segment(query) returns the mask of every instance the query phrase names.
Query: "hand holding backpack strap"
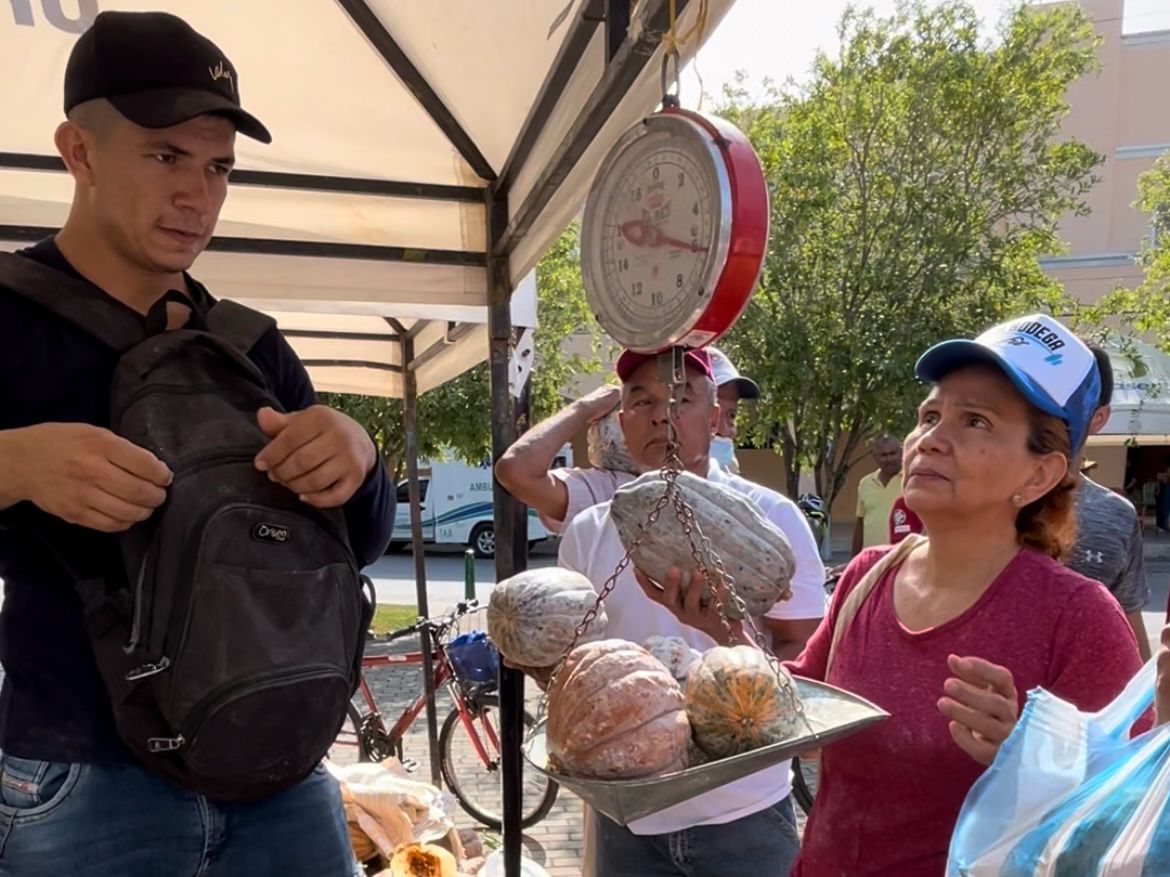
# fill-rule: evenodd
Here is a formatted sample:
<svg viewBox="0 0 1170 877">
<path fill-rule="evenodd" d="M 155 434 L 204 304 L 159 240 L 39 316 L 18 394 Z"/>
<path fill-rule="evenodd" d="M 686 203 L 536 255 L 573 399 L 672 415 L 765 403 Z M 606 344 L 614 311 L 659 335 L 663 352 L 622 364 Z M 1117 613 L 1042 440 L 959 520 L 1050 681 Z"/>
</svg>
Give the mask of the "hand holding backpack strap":
<svg viewBox="0 0 1170 877">
<path fill-rule="evenodd" d="M 833 627 L 833 633 L 823 679 L 827 681 L 838 646 L 848 626 L 856 616 L 865 601 L 889 570 L 899 565 L 918 547 L 928 542 L 926 537 L 916 534 L 910 534 L 871 567 L 846 597 L 839 611 Z"/>
</svg>

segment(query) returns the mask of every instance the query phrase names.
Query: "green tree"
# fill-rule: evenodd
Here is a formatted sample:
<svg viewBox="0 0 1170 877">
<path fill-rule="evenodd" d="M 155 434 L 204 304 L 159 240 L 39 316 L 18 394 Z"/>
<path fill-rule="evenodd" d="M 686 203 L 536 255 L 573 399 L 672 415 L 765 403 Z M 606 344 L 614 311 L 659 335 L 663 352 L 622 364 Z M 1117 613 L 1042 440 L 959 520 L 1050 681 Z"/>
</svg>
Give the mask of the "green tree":
<svg viewBox="0 0 1170 877">
<path fill-rule="evenodd" d="M 840 53 L 818 55 L 806 86 L 771 90 L 768 100 L 750 104 L 743 91 L 729 90 L 719 111 L 748 134 L 762 160 L 771 191 L 771 237 L 760 288 L 725 343 L 761 384 L 762 398 L 744 424 L 750 441 L 781 454 L 789 492 L 795 493 L 801 472 L 812 469 L 818 492 L 831 502 L 873 433 L 907 429 L 923 392 L 913 379 L 913 363 L 929 344 L 946 337 L 977 332 L 1014 312 L 1063 307 L 1060 287 L 1041 272 L 1036 257 L 1060 250 L 1055 226 L 1062 213 L 1081 213 L 1099 156 L 1082 143 L 1059 136 L 1068 85 L 1095 67 L 1095 37 L 1086 16 L 1074 4 L 1041 11 L 1018 8 L 1006 16 L 994 41 L 981 41 L 976 14 L 967 2 L 949 2 L 930 8 L 915 1 L 890 18 L 850 9 L 839 24 Z"/>
<path fill-rule="evenodd" d="M 1163 349 L 1170 349 L 1170 150 L 1160 156 L 1151 167 L 1138 177 L 1138 198 L 1135 205 L 1150 216 L 1150 234 L 1140 245 L 1139 263 L 1144 269 L 1142 282 L 1135 288 L 1117 287 L 1095 302 L 1078 306 L 1075 313 L 1080 326 L 1103 338 L 1115 337 L 1123 351 L 1138 356 L 1130 343 L 1137 334 L 1150 335 Z M 1135 362 L 1139 370 L 1144 364 Z"/>
<path fill-rule="evenodd" d="M 601 369 L 601 334 L 585 299 L 579 264 L 579 228 L 575 221 L 550 248 L 536 268 L 538 326 L 535 335 L 533 365 L 530 375 L 529 399 L 533 423 L 553 413 L 562 405 L 565 395 L 574 391 L 575 378 Z M 419 458 L 434 458 L 446 452 L 474 466 L 491 456 L 489 377 L 486 362 L 419 397 L 416 417 Z M 372 433 L 391 472 L 400 477 L 404 467 L 404 442 L 401 400 L 348 394 L 328 394 L 324 401 L 352 415 Z M 572 334 L 586 335 L 588 354 L 567 354 L 562 343 Z"/>
</svg>

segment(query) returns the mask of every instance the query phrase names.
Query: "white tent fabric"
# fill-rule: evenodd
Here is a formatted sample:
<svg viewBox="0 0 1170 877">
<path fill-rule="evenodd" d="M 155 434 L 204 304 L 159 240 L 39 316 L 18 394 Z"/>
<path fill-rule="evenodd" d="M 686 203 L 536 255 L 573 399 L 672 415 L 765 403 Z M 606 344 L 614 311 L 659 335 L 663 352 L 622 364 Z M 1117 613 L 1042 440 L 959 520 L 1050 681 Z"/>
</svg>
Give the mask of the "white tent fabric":
<svg viewBox="0 0 1170 877">
<path fill-rule="evenodd" d="M 1132 354 L 1115 348 L 1109 350 L 1114 373 L 1114 388 L 1111 417 L 1097 438 L 1097 444 L 1104 444 L 1110 436 L 1136 440 L 1141 444 L 1166 444 L 1170 442 L 1170 356 L 1151 345 L 1141 342 L 1132 342 Z"/>
<path fill-rule="evenodd" d="M 605 0 L 425 0 L 70 0 L 12 0 L 0 6 L 0 186 L 0 249 L 16 249 L 63 223 L 71 193 L 70 179 L 55 166 L 52 134 L 61 117 L 61 82 L 70 47 L 98 10 L 166 9 L 185 18 L 219 45 L 238 69 L 243 105 L 262 120 L 275 136 L 269 147 L 239 138 L 237 180 L 222 214 L 217 239 L 193 271 L 213 292 L 273 312 L 303 357 L 320 389 L 402 395 L 402 366 L 397 330 L 415 331 L 417 389 L 422 393 L 485 359 L 487 351 L 489 193 L 506 192 L 510 232 L 498 246 L 514 288 L 529 275 L 539 257 L 579 210 L 601 159 L 619 135 L 659 103 L 662 46 L 658 43 L 669 0 L 634 1 L 627 41 L 649 56 L 612 110 L 604 108 L 597 136 L 578 138 L 580 158 L 571 166 L 559 160 L 580 130 L 592 99 L 616 74 L 606 63 Z M 708 35 L 734 0 L 676 0 L 683 32 L 705 7 Z M 531 284 L 513 300 L 513 324 L 535 326 L 535 293 Z M 559 98 L 543 114 L 532 113 L 547 84 Z M 701 44 L 697 38 L 682 49 L 684 63 Z M 556 188 L 547 203 L 537 195 Z M 564 47 L 583 45 L 579 57 Z"/>
</svg>

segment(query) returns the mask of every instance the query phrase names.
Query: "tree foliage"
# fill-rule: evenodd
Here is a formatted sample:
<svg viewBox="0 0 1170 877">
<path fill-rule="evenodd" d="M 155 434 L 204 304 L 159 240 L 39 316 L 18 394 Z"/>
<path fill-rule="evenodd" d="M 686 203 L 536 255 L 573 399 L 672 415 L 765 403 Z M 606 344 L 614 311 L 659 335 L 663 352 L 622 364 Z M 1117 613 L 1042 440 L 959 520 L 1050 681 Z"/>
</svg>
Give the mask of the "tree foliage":
<svg viewBox="0 0 1170 877">
<path fill-rule="evenodd" d="M 1170 152 L 1165 152 L 1138 179 L 1138 199 L 1135 206 L 1150 216 L 1150 235 L 1143 243 L 1139 256 L 1139 263 L 1144 269 L 1142 282 L 1135 288 L 1118 287 L 1094 302 L 1081 305 L 1076 309 L 1076 316 L 1081 326 L 1102 338 L 1111 338 L 1132 358 L 1138 356 L 1132 342 L 1135 335 L 1149 335 L 1161 348 L 1170 350 Z M 1141 370 L 1145 364 L 1135 361 L 1135 366 Z"/>
<path fill-rule="evenodd" d="M 535 335 L 533 368 L 530 373 L 529 399 L 533 422 L 554 413 L 563 403 L 564 393 L 571 392 L 576 377 L 600 370 L 600 333 L 586 301 L 579 268 L 579 230 L 575 221 L 543 256 L 536 269 L 538 325 Z M 489 375 L 487 363 L 483 363 L 419 397 L 416 416 L 419 457 L 425 459 L 447 454 L 474 465 L 490 458 L 491 447 Z M 404 464 L 404 436 L 402 428 L 402 400 L 346 394 L 324 394 L 323 402 L 344 411 L 364 425 L 374 438 L 391 472 L 400 475 Z M 572 334 L 585 334 L 587 355 L 564 352 L 563 341 Z"/>
<path fill-rule="evenodd" d="M 771 235 L 761 286 L 724 344 L 761 384 L 762 397 L 745 426 L 755 446 L 772 448 L 782 456 L 789 492 L 795 494 L 801 470 L 812 468 L 819 493 L 831 502 L 870 436 L 883 429 L 905 430 L 923 393 L 913 378 L 914 362 L 929 344 L 947 337 L 976 333 L 1010 314 L 1060 307 L 1061 289 L 1038 268 L 1037 256 L 1059 251 L 1056 222 L 1063 213 L 1081 213 L 1099 156 L 1082 143 L 1060 136 L 1068 85 L 1095 67 L 1095 36 L 1085 15 L 1073 4 L 1038 11 L 1019 8 L 1006 16 L 994 41 L 981 40 L 976 14 L 966 1 L 930 7 L 915 1 L 890 18 L 850 9 L 839 23 L 839 52 L 819 55 L 804 87 L 773 88 L 765 101 L 751 104 L 743 90 L 728 89 L 718 111 L 746 132 L 761 158 L 771 191 Z"/>
</svg>

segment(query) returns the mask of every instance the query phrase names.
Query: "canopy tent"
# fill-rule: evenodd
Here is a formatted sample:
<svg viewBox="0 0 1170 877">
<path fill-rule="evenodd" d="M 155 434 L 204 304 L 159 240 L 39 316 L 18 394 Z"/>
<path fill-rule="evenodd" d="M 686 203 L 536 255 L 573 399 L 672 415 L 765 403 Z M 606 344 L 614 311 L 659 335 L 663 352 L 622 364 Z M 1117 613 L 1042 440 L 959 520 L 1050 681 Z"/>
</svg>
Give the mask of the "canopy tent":
<svg viewBox="0 0 1170 877">
<path fill-rule="evenodd" d="M 233 188 L 211 246 L 193 269 L 214 293 L 270 311 L 306 360 L 319 389 L 403 396 L 420 612 L 426 611 L 412 411 L 416 395 L 457 375 L 490 354 L 495 458 L 514 440 L 525 405 L 508 393 L 513 325 L 535 325 L 535 297 L 513 299 L 512 292 L 580 208 L 599 163 L 619 135 L 657 105 L 662 95 L 663 37 L 675 13 L 680 34 L 704 24 L 679 52 L 685 64 L 735 0 L 426 0 L 146 0 L 12 0 L 0 6 L 0 118 L 0 248 L 13 249 L 51 233 L 65 218 L 72 187 L 53 149 L 65 62 L 74 39 L 100 10 L 164 9 L 180 15 L 215 41 L 237 66 L 244 106 L 264 121 L 276 140 L 268 147 L 240 138 Z M 520 743 L 524 678 L 515 670 L 501 672 L 505 872 L 520 874 Z M 496 485 L 497 576 L 510 576 L 526 564 L 525 510 Z M 432 697 L 427 713 L 433 740 L 435 716 Z"/>
<path fill-rule="evenodd" d="M 1102 431 L 1090 440 L 1091 445 L 1104 445 L 1134 442 L 1147 445 L 1170 445 L 1170 356 L 1150 344 L 1132 340 L 1123 348 L 1117 345 L 1110 346 L 1109 353 L 1114 372 L 1114 390 L 1111 415 Z"/>
<path fill-rule="evenodd" d="M 73 41 L 99 10 L 167 9 L 183 17 L 214 40 L 238 68 L 243 105 L 264 121 L 275 137 L 268 147 L 240 137 L 234 187 L 222 214 L 216 240 L 194 269 L 214 293 L 259 307 L 279 318 L 321 389 L 403 396 L 401 337 L 413 331 L 416 389 L 422 393 L 483 360 L 487 356 L 490 256 L 503 260 L 500 277 L 513 290 L 580 207 L 601 158 L 620 133 L 655 106 L 660 96 L 661 34 L 669 21 L 669 0 L 524 0 L 396 2 L 392 0 L 73 0 L 12 0 L 0 8 L 0 68 L 7 84 L 0 101 L 0 248 L 11 249 L 47 234 L 64 220 L 72 189 L 53 148 L 52 133 L 60 119 L 63 70 Z M 709 34 L 732 0 L 676 1 L 680 30 L 691 27 L 702 6 Z M 515 325 L 535 326 L 535 298 L 516 300 L 510 317 Z M 699 46 L 696 39 L 683 48 L 684 60 Z"/>
</svg>

